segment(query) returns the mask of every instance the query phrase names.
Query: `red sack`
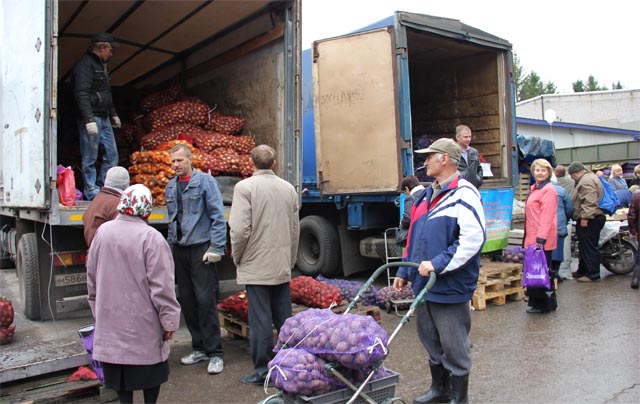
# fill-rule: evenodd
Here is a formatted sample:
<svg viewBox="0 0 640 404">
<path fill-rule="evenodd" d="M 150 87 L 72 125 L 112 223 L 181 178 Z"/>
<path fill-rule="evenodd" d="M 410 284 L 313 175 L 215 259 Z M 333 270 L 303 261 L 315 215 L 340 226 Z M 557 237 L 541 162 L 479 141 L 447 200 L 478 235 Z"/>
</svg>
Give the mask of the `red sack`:
<svg viewBox="0 0 640 404">
<path fill-rule="evenodd" d="M 245 290 L 235 294 L 224 299 L 218 304 L 218 308 L 223 311 L 228 313 L 246 322 L 248 321 L 248 301 Z"/>
<path fill-rule="evenodd" d="M 342 304 L 340 292 L 335 286 L 329 285 L 307 276 L 299 276 L 290 280 L 290 285 L 292 302 L 315 308 L 329 308 L 334 301 L 338 305 Z"/>
<path fill-rule="evenodd" d="M 67 380 L 67 382 L 83 381 L 96 380 L 98 379 L 96 373 L 90 369 L 84 366 L 80 366 Z"/>
<path fill-rule="evenodd" d="M 7 328 L 13 323 L 14 317 L 14 310 L 11 301 L 3 297 L 0 297 L 0 328 Z"/>
<path fill-rule="evenodd" d="M 60 203 L 66 206 L 74 206 L 76 198 L 76 194 L 75 179 L 73 171 L 70 167 L 64 167 L 59 164 L 57 171 L 57 183 L 59 198 Z"/>
</svg>

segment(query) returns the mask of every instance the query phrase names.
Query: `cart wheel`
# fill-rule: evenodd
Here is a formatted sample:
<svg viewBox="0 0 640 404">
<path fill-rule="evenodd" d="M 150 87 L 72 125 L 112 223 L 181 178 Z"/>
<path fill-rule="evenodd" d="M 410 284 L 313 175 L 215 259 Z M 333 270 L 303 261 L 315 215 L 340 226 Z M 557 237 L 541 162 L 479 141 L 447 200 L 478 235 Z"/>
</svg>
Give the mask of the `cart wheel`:
<svg viewBox="0 0 640 404">
<path fill-rule="evenodd" d="M 385 309 L 387 313 L 391 313 L 392 306 L 390 301 L 386 301 L 385 304 Z"/>
</svg>

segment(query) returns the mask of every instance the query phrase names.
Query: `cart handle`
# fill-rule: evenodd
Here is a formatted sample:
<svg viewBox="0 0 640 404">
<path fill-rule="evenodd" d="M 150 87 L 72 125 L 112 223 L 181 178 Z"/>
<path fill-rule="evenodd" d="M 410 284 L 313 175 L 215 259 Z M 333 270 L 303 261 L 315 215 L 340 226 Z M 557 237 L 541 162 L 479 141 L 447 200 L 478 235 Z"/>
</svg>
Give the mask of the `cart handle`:
<svg viewBox="0 0 640 404">
<path fill-rule="evenodd" d="M 399 267 L 403 266 L 410 267 L 419 268 L 419 264 L 412 262 L 391 262 L 383 265 L 376 269 L 369 279 L 364 284 L 350 303 L 343 314 L 347 314 L 352 309 L 356 307 L 360 299 L 362 294 L 368 290 L 378 276 L 389 268 L 394 267 Z M 415 305 L 422 302 L 424 296 L 434 283 L 436 279 L 436 275 L 435 271 L 430 274 L 428 282 L 415 299 L 414 303 L 412 304 L 412 308 L 415 308 Z"/>
</svg>

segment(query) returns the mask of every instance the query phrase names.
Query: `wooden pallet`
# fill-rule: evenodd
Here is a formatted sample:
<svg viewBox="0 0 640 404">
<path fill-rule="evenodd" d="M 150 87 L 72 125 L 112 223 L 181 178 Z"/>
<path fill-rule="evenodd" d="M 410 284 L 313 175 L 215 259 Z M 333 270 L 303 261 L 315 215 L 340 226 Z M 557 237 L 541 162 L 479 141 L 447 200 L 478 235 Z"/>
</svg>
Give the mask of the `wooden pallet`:
<svg viewBox="0 0 640 404">
<path fill-rule="evenodd" d="M 530 177 L 529 173 L 519 173 L 519 179 L 518 183 L 515 187 L 515 198 L 519 201 L 524 202 L 529 195 L 531 186 L 530 181 Z"/>
<path fill-rule="evenodd" d="M 218 312 L 220 327 L 223 328 L 234 336 L 247 339 L 249 336 L 249 324 L 246 322 L 232 315 L 218 309 Z M 379 308 L 375 306 L 357 306 L 348 313 L 353 314 L 368 315 L 372 317 L 379 323 L 381 322 L 381 313 Z M 292 314 L 294 315 L 309 308 L 301 305 L 293 304 L 292 307 Z M 345 304 L 333 307 L 332 309 L 335 313 L 340 314 L 344 313 L 348 306 Z M 274 338 L 277 338 L 277 333 L 274 329 Z"/>
<path fill-rule="evenodd" d="M 477 288 L 473 295 L 472 302 L 473 307 L 477 310 L 486 310 L 487 303 L 491 303 L 494 305 L 502 305 L 506 304 L 508 298 L 511 300 L 522 300 L 524 296 L 524 292 L 522 286 L 522 264 L 482 261 Z"/>
</svg>

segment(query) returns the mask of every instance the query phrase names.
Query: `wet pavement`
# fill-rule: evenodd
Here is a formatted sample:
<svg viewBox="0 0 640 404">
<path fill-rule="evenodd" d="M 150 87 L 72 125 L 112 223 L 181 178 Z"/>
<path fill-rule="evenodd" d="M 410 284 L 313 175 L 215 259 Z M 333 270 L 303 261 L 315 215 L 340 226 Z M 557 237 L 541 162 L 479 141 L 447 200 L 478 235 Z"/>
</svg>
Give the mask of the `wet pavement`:
<svg viewBox="0 0 640 404">
<path fill-rule="evenodd" d="M 469 388 L 470 402 L 479 403 L 640 403 L 640 293 L 630 288 L 630 275 L 615 276 L 602 269 L 603 281 L 586 284 L 568 280 L 560 284 L 558 294 L 559 307 L 556 312 L 545 315 L 525 313 L 525 301 L 514 301 L 502 306 L 488 305 L 487 310 L 472 312 L 472 369 Z M 159 403 L 256 403 L 277 390 L 241 384 L 238 377 L 252 371 L 247 340 L 233 338 L 224 331 L 225 372 L 214 376 L 206 374 L 206 361 L 187 367 L 179 363 L 180 357 L 190 352 L 189 336 L 184 326 L 176 336 L 170 357 L 171 372 L 169 381 L 161 387 Z M 426 354 L 416 335 L 415 322 L 411 321 L 403 327 L 389 348 L 390 354 L 384 365 L 401 375 L 395 394 L 409 403 L 428 388 L 430 381 Z M 52 323 L 33 323 L 17 318 L 16 344 L 27 344 L 39 333 L 47 333 L 50 338 L 75 338 L 77 326 L 86 324 L 91 319 L 63 320 L 56 322 L 57 336 Z M 400 317 L 382 312 L 382 325 L 389 333 L 398 325 Z M 11 283 L 6 271 L 0 271 L 0 294 L 7 294 L 4 289 Z M 136 392 L 135 401 L 142 402 L 142 397 Z M 88 397 L 76 402 L 91 402 Z"/>
</svg>

